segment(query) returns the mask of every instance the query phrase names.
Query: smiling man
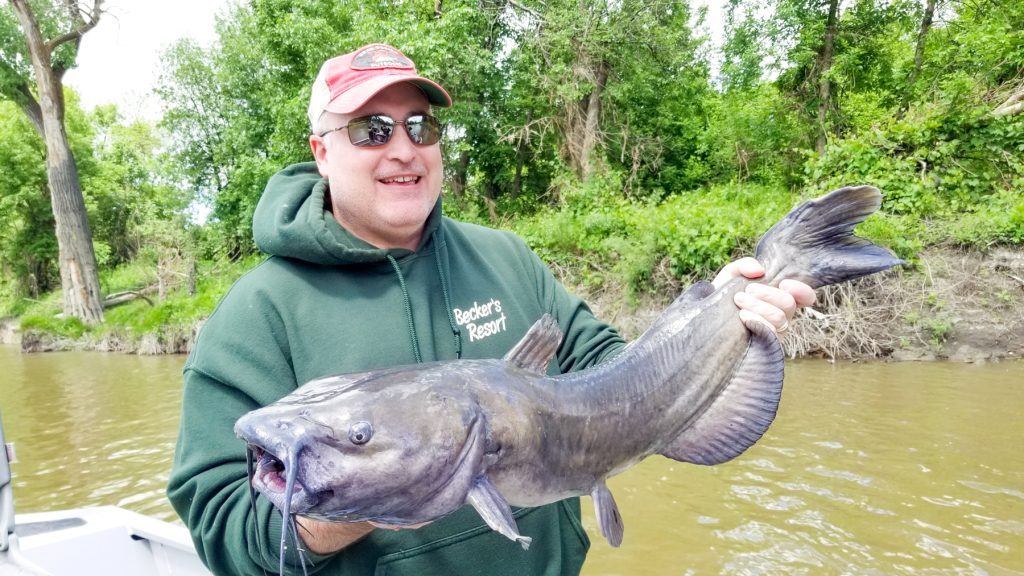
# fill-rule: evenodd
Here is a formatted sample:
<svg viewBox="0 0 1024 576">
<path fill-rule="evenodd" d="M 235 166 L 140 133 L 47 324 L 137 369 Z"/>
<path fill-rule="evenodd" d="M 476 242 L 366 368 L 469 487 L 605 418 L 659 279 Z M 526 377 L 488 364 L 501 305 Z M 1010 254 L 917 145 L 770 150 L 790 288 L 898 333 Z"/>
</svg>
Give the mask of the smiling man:
<svg viewBox="0 0 1024 576">
<path fill-rule="evenodd" d="M 178 445 L 168 490 L 170 500 L 190 530 L 201 558 L 216 575 L 276 573 L 282 518 L 264 497 L 251 501 L 244 444 L 233 435 L 234 422 L 245 413 L 278 400 L 303 383 L 318 377 L 437 360 L 502 357 L 544 313 L 552 315 L 565 336 L 549 371 L 562 373 L 584 369 L 617 354 L 626 344 L 613 328 L 595 318 L 584 302 L 567 292 L 533 252 L 514 234 L 450 220 L 442 214 L 441 126 L 431 108 L 452 105 L 443 87 L 418 75 L 413 62 L 392 46 L 374 44 L 326 61 L 314 83 L 309 108 L 313 162 L 290 166 L 271 178 L 254 214 L 254 239 L 269 258 L 237 282 L 207 321 L 184 370 L 185 388 Z M 312 563 L 316 574 L 415 574 L 562 575 L 579 573 L 590 542 L 580 523 L 579 500 L 575 498 L 540 507 L 515 510 L 516 525 L 534 544 L 527 550 L 490 529 L 470 506 L 428 525 L 398 527 L 363 523 L 329 523 L 298 517 L 303 554 L 289 541 L 286 564 Z M 741 315 L 753 315 L 779 329 L 799 307 L 813 303 L 813 290 L 797 281 L 778 289 L 757 285 L 736 297 Z M 764 273 L 754 260 L 743 259 L 726 266 L 716 282 L 741 274 L 752 278 Z"/>
</svg>

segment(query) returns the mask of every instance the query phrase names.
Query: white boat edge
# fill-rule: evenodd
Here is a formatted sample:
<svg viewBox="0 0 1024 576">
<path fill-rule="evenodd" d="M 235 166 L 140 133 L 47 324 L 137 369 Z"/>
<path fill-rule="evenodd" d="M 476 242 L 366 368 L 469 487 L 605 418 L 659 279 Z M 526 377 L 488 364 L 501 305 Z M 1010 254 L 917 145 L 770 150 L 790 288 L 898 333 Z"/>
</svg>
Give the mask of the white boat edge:
<svg viewBox="0 0 1024 576">
<path fill-rule="evenodd" d="M 210 572 L 201 564 L 186 528 L 114 506 L 102 506 L 50 512 L 42 512 L 16 515 L 14 533 L 9 539 L 8 551 L 0 553 L 0 576 L 112 576 L 122 574 L 126 576 L 210 576 Z"/>
<path fill-rule="evenodd" d="M 56 511 L 15 514 L 13 492 L 13 476 L 9 465 L 14 461 L 13 446 L 5 443 L 2 418 L 0 418 L 0 576 L 211 576 L 199 558 L 186 528 L 116 506 L 101 506 Z"/>
</svg>

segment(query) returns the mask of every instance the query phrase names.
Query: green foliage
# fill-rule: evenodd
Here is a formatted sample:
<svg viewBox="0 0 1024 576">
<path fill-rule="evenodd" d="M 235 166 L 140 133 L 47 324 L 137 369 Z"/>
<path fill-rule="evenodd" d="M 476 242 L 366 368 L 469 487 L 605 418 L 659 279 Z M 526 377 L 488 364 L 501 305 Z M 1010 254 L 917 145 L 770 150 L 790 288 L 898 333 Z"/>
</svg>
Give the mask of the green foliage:
<svg viewBox="0 0 1024 576">
<path fill-rule="evenodd" d="M 1024 120 L 1019 116 L 994 117 L 983 106 L 963 111 L 934 108 L 911 111 L 904 120 L 892 122 L 860 135 L 832 142 L 824 156 L 811 158 L 806 168 L 808 182 L 814 189 L 823 190 L 850 183 L 873 183 L 886 193 L 885 207 L 888 211 L 921 219 L 941 217 L 962 226 L 964 215 L 980 215 L 974 222 L 989 229 L 978 229 L 978 240 L 988 241 L 994 238 L 1012 239 L 1015 235 L 1012 213 L 1016 208 L 1011 191 L 1019 191 L 1024 179 Z M 991 209 L 997 206 L 1008 211 L 1001 214 Z"/>
<path fill-rule="evenodd" d="M 113 266 L 129 261 L 141 250 L 159 245 L 176 246 L 186 238 L 184 213 L 188 199 L 179 189 L 170 183 L 171 176 L 165 168 L 165 155 L 160 150 L 164 141 L 153 126 L 141 121 L 123 124 L 114 106 L 105 106 L 94 111 L 91 118 L 97 132 L 94 137 L 93 168 L 83 178 L 83 187 L 87 196 L 95 243 L 105 248 L 105 259 L 100 260 L 99 248 L 97 257 L 101 264 Z"/>
<path fill-rule="evenodd" d="M 4 224 L 0 229 L 0 270 L 3 280 L 0 284 L 9 300 L 24 295 L 34 298 L 59 286 L 59 274 L 56 266 L 57 246 L 46 178 L 44 147 L 25 115 L 12 103 L 0 100 L 0 200 L 0 219 Z"/>
<path fill-rule="evenodd" d="M 799 111 L 772 85 L 764 84 L 748 90 L 733 90 L 723 95 L 714 108 L 712 124 L 703 136 L 703 147 L 708 150 L 709 170 L 714 182 L 749 182 L 788 187 L 798 183 L 802 176 L 804 157 L 801 151 L 812 144 L 806 139 L 805 129 L 799 117 Z"/>
<path fill-rule="evenodd" d="M 681 280 L 711 277 L 715 271 L 736 256 L 752 253 L 755 241 L 793 205 L 794 196 L 777 188 L 729 185 L 672 196 L 660 202 L 640 202 L 623 199 L 621 194 L 622 180 L 621 176 L 595 180 L 568 193 L 560 210 L 544 212 L 513 223 L 513 227 L 543 258 L 558 267 L 579 270 L 579 283 L 593 288 L 608 283 L 623 283 L 632 293 L 652 289 L 652 273 L 664 263 L 672 277 Z"/>
</svg>

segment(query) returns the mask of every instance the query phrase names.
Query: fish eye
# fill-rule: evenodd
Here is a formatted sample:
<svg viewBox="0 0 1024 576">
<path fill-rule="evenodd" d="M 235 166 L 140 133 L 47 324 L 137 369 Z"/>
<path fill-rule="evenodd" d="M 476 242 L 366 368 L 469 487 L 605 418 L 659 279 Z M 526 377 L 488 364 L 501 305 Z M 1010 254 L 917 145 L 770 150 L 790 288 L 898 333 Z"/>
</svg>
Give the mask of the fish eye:
<svg viewBox="0 0 1024 576">
<path fill-rule="evenodd" d="M 364 444 L 370 440 L 373 434 L 373 430 L 371 424 L 365 421 L 362 421 L 352 424 L 348 433 L 349 440 L 354 444 L 359 445 Z"/>
</svg>

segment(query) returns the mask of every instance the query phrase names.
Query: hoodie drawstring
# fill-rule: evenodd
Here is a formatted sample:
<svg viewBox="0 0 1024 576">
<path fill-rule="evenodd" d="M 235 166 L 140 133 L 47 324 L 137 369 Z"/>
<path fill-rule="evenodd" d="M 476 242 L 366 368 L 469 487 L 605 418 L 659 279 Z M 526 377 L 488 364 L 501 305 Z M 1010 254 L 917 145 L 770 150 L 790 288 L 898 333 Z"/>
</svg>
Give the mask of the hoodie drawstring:
<svg viewBox="0 0 1024 576">
<path fill-rule="evenodd" d="M 455 340 L 456 350 L 456 358 L 461 358 L 462 352 L 462 342 L 461 333 L 455 321 L 453 313 L 448 286 L 448 280 L 443 268 L 440 254 L 442 244 L 435 239 L 435 248 L 434 252 L 436 265 L 440 279 L 445 308 L 450 326 Z M 441 234 L 439 229 L 438 234 Z"/>
<path fill-rule="evenodd" d="M 446 314 L 455 342 L 456 358 L 462 358 L 462 342 L 461 333 L 454 318 L 447 275 L 445 274 L 440 255 L 440 243 L 438 242 L 434 250 L 436 267 L 439 275 Z M 420 349 L 411 307 L 411 302 L 404 276 L 398 263 L 391 254 L 385 255 L 395 271 L 402 292 L 413 353 L 415 362 L 422 363 L 422 355 Z"/>
<path fill-rule="evenodd" d="M 408 325 L 415 362 L 422 363 L 422 356 L 419 348 L 417 336 L 411 308 L 411 303 L 404 277 L 396 260 L 390 253 L 385 256 L 391 264 L 398 278 L 402 293 L 406 312 Z"/>
</svg>

